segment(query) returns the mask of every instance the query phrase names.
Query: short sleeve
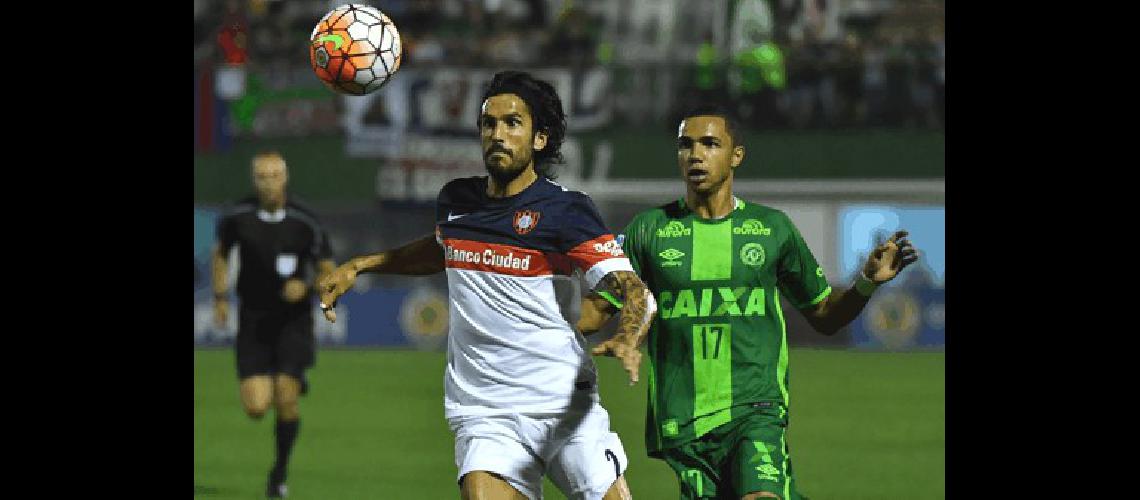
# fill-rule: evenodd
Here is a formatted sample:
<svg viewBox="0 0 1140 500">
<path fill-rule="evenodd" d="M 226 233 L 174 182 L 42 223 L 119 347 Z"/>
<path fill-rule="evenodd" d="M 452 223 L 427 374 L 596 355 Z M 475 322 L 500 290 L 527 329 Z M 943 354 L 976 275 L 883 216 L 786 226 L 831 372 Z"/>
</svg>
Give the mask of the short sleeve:
<svg viewBox="0 0 1140 500">
<path fill-rule="evenodd" d="M 559 251 L 568 257 L 573 266 L 581 271 L 588 288 L 593 289 L 605 274 L 616 271 L 634 271 L 623 250 L 622 245 L 606 227 L 590 197 L 581 193 L 571 192 L 569 201 L 561 215 L 558 239 Z"/>
<path fill-rule="evenodd" d="M 221 255 L 227 255 L 236 242 L 236 231 L 234 218 L 230 213 L 226 213 L 218 218 L 216 229 L 216 239 L 221 251 Z"/>
<path fill-rule="evenodd" d="M 641 217 L 635 217 L 625 228 L 623 232 L 616 236 L 616 240 L 621 247 L 634 272 L 641 278 L 643 282 L 649 285 L 652 277 L 643 273 L 642 261 L 646 260 L 643 255 L 643 243 L 645 239 L 642 233 L 646 230 L 646 225 Z M 607 293 L 602 292 L 602 296 L 619 308 L 622 308 L 622 303 Z"/>
<path fill-rule="evenodd" d="M 440 190 L 436 197 L 435 208 L 435 220 L 437 224 L 445 219 L 445 205 L 449 204 L 448 188 L 450 184 L 445 184 Z"/>
<path fill-rule="evenodd" d="M 290 215 L 301 221 L 311 234 L 311 242 L 308 252 L 310 257 L 317 261 L 324 260 L 329 260 L 333 258 L 328 233 L 324 227 L 316 213 L 303 205 L 295 204 L 290 205 Z"/>
<path fill-rule="evenodd" d="M 445 206 L 450 203 L 450 197 L 448 193 L 448 189 L 451 184 L 450 182 L 442 187 L 437 195 L 435 206 L 435 222 L 433 230 L 434 238 L 438 245 L 442 248 L 444 245 L 439 225 L 442 222 L 446 220 L 445 211 Z"/>
<path fill-rule="evenodd" d="M 796 227 L 789 219 L 786 223 L 788 230 L 788 238 L 782 248 L 778 270 L 778 281 L 780 290 L 797 309 L 804 309 L 816 305 L 822 301 L 830 294 L 831 290 L 822 268 L 819 264 Z"/>
</svg>

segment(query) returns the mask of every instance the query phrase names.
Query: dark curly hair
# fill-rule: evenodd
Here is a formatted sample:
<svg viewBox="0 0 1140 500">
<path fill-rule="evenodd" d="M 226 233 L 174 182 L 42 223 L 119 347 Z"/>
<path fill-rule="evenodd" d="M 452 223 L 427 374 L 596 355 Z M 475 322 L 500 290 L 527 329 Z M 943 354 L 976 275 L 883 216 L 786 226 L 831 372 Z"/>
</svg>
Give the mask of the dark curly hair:
<svg viewBox="0 0 1140 500">
<path fill-rule="evenodd" d="M 502 71 L 495 74 L 483 96 L 482 102 L 495 95 L 511 93 L 519 96 L 526 104 L 531 116 L 534 131 L 544 131 L 548 137 L 544 149 L 534 152 L 535 172 L 541 177 L 553 179 L 557 176 L 551 171 L 554 164 L 564 163 L 564 159 L 560 149 L 565 137 L 566 121 L 561 102 L 553 86 L 547 82 L 536 79 L 526 72 L 514 71 Z M 477 115 L 476 119 L 478 124 L 480 119 Z"/>
</svg>

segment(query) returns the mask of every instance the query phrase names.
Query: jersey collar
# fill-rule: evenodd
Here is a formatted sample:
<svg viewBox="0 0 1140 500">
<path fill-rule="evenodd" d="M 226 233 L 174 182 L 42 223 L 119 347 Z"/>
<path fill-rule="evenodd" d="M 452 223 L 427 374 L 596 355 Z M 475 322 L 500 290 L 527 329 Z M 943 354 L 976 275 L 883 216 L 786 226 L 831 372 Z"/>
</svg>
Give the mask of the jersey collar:
<svg viewBox="0 0 1140 500">
<path fill-rule="evenodd" d="M 745 205 L 743 201 L 734 195 L 733 196 L 734 202 L 735 204 L 734 211 L 743 209 Z M 687 205 L 684 195 L 678 199 L 679 206 L 687 210 L 691 210 Z"/>
<path fill-rule="evenodd" d="M 282 208 L 272 212 L 260 208 L 257 212 L 257 217 L 264 222 L 275 223 L 282 221 L 286 215 L 286 210 Z"/>
</svg>

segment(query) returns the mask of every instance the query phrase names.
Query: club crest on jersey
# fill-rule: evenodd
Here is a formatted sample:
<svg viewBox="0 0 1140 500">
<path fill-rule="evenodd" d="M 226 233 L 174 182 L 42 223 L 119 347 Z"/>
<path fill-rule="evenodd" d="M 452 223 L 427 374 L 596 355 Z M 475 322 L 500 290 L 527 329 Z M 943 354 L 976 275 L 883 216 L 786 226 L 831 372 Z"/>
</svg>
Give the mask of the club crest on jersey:
<svg viewBox="0 0 1140 500">
<path fill-rule="evenodd" d="M 540 212 L 529 210 L 523 210 L 519 211 L 516 211 L 513 221 L 513 226 L 516 232 L 521 235 L 526 234 L 533 230 L 537 224 L 541 216 Z"/>
<path fill-rule="evenodd" d="M 741 248 L 740 254 L 740 258 L 743 263 L 749 266 L 756 267 L 763 266 L 765 259 L 765 251 L 762 245 L 755 243 L 748 243 Z"/>
</svg>

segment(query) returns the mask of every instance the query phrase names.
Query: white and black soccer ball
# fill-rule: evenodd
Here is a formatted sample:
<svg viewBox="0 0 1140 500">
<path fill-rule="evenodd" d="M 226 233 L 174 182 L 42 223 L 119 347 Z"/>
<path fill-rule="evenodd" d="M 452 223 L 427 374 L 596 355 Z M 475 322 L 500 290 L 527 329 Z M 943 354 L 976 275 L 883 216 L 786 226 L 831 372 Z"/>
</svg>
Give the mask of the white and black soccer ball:
<svg viewBox="0 0 1140 500">
<path fill-rule="evenodd" d="M 319 79 L 333 91 L 351 95 L 364 95 L 378 90 L 398 71 L 401 62 L 402 48 L 399 33 L 394 23 L 381 11 L 371 6 L 360 4 L 346 4 L 333 9 L 318 22 L 312 33 L 310 47 L 310 57 L 312 68 Z"/>
</svg>

